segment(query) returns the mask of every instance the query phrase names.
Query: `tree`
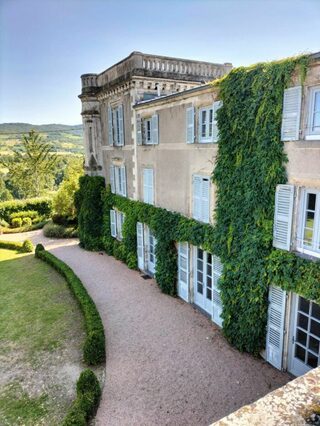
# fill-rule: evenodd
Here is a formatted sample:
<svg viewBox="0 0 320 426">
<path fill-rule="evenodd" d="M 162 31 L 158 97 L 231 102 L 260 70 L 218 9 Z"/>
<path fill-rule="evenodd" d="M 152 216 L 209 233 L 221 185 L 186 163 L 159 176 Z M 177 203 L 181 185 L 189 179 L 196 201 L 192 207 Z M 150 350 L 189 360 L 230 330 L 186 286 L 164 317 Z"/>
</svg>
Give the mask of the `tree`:
<svg viewBox="0 0 320 426">
<path fill-rule="evenodd" d="M 2 175 L 0 175 L 0 202 L 3 201 L 7 201 L 13 199 L 13 197 L 11 193 L 6 186 L 5 181 Z"/>
<path fill-rule="evenodd" d="M 64 173 L 64 180 L 60 186 L 58 191 L 53 200 L 53 206 L 55 214 L 62 216 L 68 219 L 74 220 L 76 218 L 76 214 L 74 202 L 74 196 L 75 192 L 79 189 L 79 179 L 83 174 L 83 158 L 71 158 L 69 162 Z"/>
<path fill-rule="evenodd" d="M 52 190 L 54 185 L 54 179 L 56 166 L 58 158 L 53 152 L 51 144 L 44 141 L 41 136 L 32 130 L 27 136 L 23 134 L 22 143 L 22 150 L 14 150 L 11 159 L 2 163 L 8 170 L 8 177 L 12 185 L 17 188 L 18 192 L 24 197 L 38 197 L 48 190 Z"/>
</svg>

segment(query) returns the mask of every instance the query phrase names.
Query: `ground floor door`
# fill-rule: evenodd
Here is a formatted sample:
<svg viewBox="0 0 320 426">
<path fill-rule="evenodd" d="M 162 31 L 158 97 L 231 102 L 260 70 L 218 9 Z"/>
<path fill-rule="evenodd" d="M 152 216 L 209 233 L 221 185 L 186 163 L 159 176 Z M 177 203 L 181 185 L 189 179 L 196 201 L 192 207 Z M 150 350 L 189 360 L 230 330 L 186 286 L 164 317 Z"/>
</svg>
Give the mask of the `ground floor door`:
<svg viewBox="0 0 320 426">
<path fill-rule="evenodd" d="M 320 305 L 295 294 L 294 293 L 292 301 L 292 306 L 290 322 L 291 323 L 289 339 L 289 347 L 288 370 L 297 377 L 320 365 Z"/>
<path fill-rule="evenodd" d="M 202 309 L 212 316 L 212 255 L 209 253 L 199 248 L 196 248 L 195 253 L 195 271 L 194 294 L 194 303 Z"/>
<path fill-rule="evenodd" d="M 189 302 L 189 244 L 186 242 L 179 242 L 178 247 L 178 284 L 177 288 L 178 292 L 178 296 L 187 302 Z"/>
<path fill-rule="evenodd" d="M 156 244 L 156 239 L 150 228 L 146 226 L 146 244 L 147 262 L 147 266 L 148 272 L 152 273 L 150 274 L 155 274 L 156 260 L 155 250 Z"/>
<path fill-rule="evenodd" d="M 194 281 L 194 303 L 210 315 L 213 321 L 220 326 L 222 326 L 222 321 L 221 317 L 222 311 L 222 303 L 220 297 L 220 290 L 218 285 L 219 279 L 222 273 L 222 265 L 218 257 L 197 247 L 195 248 Z"/>
</svg>

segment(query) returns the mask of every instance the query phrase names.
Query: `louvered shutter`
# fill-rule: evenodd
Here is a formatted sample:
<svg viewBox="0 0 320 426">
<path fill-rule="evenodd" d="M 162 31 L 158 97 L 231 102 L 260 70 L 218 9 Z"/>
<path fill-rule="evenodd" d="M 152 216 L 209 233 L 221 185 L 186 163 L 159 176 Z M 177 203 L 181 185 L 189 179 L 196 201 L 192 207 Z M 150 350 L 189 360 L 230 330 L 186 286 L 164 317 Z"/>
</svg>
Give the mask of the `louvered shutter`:
<svg viewBox="0 0 320 426">
<path fill-rule="evenodd" d="M 144 169 L 143 172 L 143 200 L 145 203 L 149 203 L 149 198 L 148 200 L 149 195 L 148 186 L 148 169 Z"/>
<path fill-rule="evenodd" d="M 144 262 L 144 245 L 143 228 L 143 224 L 139 222 L 138 221 L 136 226 L 137 236 L 137 251 L 138 263 L 138 267 L 140 270 L 144 270 L 145 267 Z"/>
<path fill-rule="evenodd" d="M 110 167 L 110 178 L 111 192 L 114 193 L 115 193 L 115 168 L 112 164 Z"/>
<path fill-rule="evenodd" d="M 186 109 L 186 142 L 189 143 L 194 143 L 195 137 L 195 129 L 194 125 L 195 125 L 194 121 L 195 109 L 194 107 L 190 107 Z"/>
<path fill-rule="evenodd" d="M 112 110 L 110 106 L 108 108 L 108 133 L 109 145 L 112 146 L 114 142 L 113 139 L 113 125 L 112 114 Z"/>
<path fill-rule="evenodd" d="M 154 180 L 153 169 L 149 169 L 149 202 L 150 204 L 154 204 Z"/>
<path fill-rule="evenodd" d="M 159 137 L 158 114 L 154 114 L 151 119 L 151 136 L 152 144 L 158 144 L 159 142 Z"/>
<path fill-rule="evenodd" d="M 122 195 L 122 190 L 121 186 L 122 182 L 121 177 L 121 171 L 120 167 L 115 166 L 114 171 L 115 169 L 115 193 L 121 195 Z"/>
<path fill-rule="evenodd" d="M 198 113 L 198 141 L 199 143 L 202 139 L 202 110 L 200 109 Z"/>
<path fill-rule="evenodd" d="M 136 129 L 137 141 L 137 145 L 142 145 L 142 121 L 140 115 L 137 115 L 136 120 Z"/>
<path fill-rule="evenodd" d="M 116 218 L 116 214 L 115 210 L 110 209 L 110 222 L 111 236 L 115 238 L 117 237 L 117 233 Z"/>
<path fill-rule="evenodd" d="M 193 218 L 197 220 L 201 220 L 201 200 L 202 182 L 202 178 L 198 176 L 194 176 L 193 179 Z"/>
<path fill-rule="evenodd" d="M 281 141 L 292 141 L 299 140 L 300 121 L 301 109 L 302 86 L 297 86 L 284 90 L 283 107 L 282 121 L 281 136 Z"/>
<path fill-rule="evenodd" d="M 119 145 L 122 146 L 124 145 L 124 120 L 123 109 L 123 105 L 119 105 L 118 110 L 118 118 L 119 136 Z"/>
<path fill-rule="evenodd" d="M 273 233 L 273 245 L 274 247 L 286 250 L 290 250 L 293 209 L 294 197 L 294 185 L 278 185 L 276 189 L 275 204 L 274 222 Z"/>
<path fill-rule="evenodd" d="M 187 242 L 179 242 L 178 247 L 178 296 L 187 302 L 189 302 L 189 246 Z"/>
<path fill-rule="evenodd" d="M 219 108 L 220 109 L 222 107 L 223 103 L 222 101 L 215 101 L 213 104 L 213 114 L 212 133 L 212 138 L 213 142 L 218 142 L 218 124 L 216 114 Z"/>
<path fill-rule="evenodd" d="M 121 182 L 121 196 L 122 194 L 125 198 L 127 196 L 127 192 L 126 187 L 127 187 L 126 176 L 126 170 L 125 166 L 123 166 L 120 168 Z"/>
<path fill-rule="evenodd" d="M 269 299 L 268 316 L 267 329 L 266 352 L 266 357 L 268 362 L 278 369 L 282 369 L 283 343 L 285 318 L 286 302 L 286 292 L 279 288 L 278 287 L 270 286 L 269 291 Z"/>
<path fill-rule="evenodd" d="M 210 185 L 209 178 L 204 178 L 202 179 L 201 192 L 201 220 L 206 223 L 209 223 L 210 215 Z"/>
<path fill-rule="evenodd" d="M 213 305 L 213 312 L 212 319 L 215 323 L 221 327 L 222 327 L 222 320 L 221 316 L 223 308 L 222 303 L 220 296 L 220 292 L 219 285 L 218 283 L 223 271 L 223 266 L 218 256 L 213 255 L 212 258 L 213 285 L 213 289 L 212 287 L 213 293 L 213 301 L 212 299 Z"/>
<path fill-rule="evenodd" d="M 114 145 L 118 146 L 119 144 L 119 136 L 118 121 L 118 117 L 119 113 L 118 108 L 116 108 L 112 110 L 112 114 L 113 132 L 113 137 Z"/>
</svg>

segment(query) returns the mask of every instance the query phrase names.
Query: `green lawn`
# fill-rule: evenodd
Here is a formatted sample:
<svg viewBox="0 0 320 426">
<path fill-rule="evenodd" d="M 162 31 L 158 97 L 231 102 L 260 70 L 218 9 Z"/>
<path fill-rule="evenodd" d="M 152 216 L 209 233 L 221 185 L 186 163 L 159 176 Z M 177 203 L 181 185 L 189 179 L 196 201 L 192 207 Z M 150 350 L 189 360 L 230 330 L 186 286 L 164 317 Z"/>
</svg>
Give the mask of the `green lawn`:
<svg viewBox="0 0 320 426">
<path fill-rule="evenodd" d="M 31 255 L 23 255 L 7 250 L 0 249 L 0 416 L 0 425 L 59 425 L 75 394 L 75 383 L 83 366 L 81 361 L 82 355 L 81 347 L 84 337 L 84 326 L 82 316 L 75 301 L 70 294 L 64 279 L 46 264 Z"/>
</svg>

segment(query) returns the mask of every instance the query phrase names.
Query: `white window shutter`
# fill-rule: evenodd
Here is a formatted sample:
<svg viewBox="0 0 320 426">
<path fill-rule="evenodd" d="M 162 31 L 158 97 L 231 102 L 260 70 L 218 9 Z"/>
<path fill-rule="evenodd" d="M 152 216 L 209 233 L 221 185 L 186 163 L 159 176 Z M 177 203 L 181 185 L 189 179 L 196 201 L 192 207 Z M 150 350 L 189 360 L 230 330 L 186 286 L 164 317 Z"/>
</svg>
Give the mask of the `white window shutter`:
<svg viewBox="0 0 320 426">
<path fill-rule="evenodd" d="M 206 223 L 209 223 L 210 219 L 210 183 L 209 178 L 203 178 L 202 180 L 201 195 L 201 220 Z"/>
<path fill-rule="evenodd" d="M 144 262 L 144 243 L 143 228 L 143 224 L 139 222 L 138 221 L 136 225 L 137 237 L 137 251 L 138 263 L 138 267 L 140 270 L 144 270 L 145 267 Z"/>
<path fill-rule="evenodd" d="M 115 238 L 117 237 L 117 231 L 116 218 L 116 214 L 115 210 L 110 209 L 110 220 L 111 236 Z"/>
<path fill-rule="evenodd" d="M 113 127 L 112 110 L 110 106 L 108 108 L 108 134 L 109 144 L 111 147 L 114 143 L 113 138 Z"/>
<path fill-rule="evenodd" d="M 159 142 L 159 125 L 158 114 L 154 114 L 151 119 L 151 136 L 152 144 L 158 144 Z"/>
<path fill-rule="evenodd" d="M 122 188 L 121 196 L 122 194 L 125 198 L 127 195 L 127 191 L 126 186 L 127 188 L 126 175 L 126 170 L 125 166 L 123 166 L 120 168 L 121 180 L 121 190 Z"/>
<path fill-rule="evenodd" d="M 114 165 L 111 165 L 110 168 L 110 178 L 111 192 L 113 193 L 117 192 L 115 190 L 115 169 Z"/>
<path fill-rule="evenodd" d="M 274 247 L 286 250 L 290 250 L 291 240 L 292 218 L 293 214 L 294 194 L 295 185 L 278 185 L 276 189 L 275 202 L 274 224 L 273 229 L 273 245 Z"/>
<path fill-rule="evenodd" d="M 149 191 L 148 193 L 148 169 L 144 169 L 143 172 L 143 201 L 146 203 L 150 202 L 148 200 Z"/>
<path fill-rule="evenodd" d="M 302 86 L 296 86 L 284 90 L 283 107 L 282 123 L 281 134 L 281 141 L 294 141 L 299 140 L 300 121 L 301 109 Z"/>
<path fill-rule="evenodd" d="M 119 105 L 118 110 L 118 118 L 119 124 L 118 122 L 119 130 L 119 145 L 122 146 L 124 145 L 124 120 L 123 109 L 123 105 Z"/>
<path fill-rule="evenodd" d="M 112 114 L 113 132 L 113 141 L 114 145 L 118 146 L 119 145 L 119 141 L 118 136 L 119 138 L 118 127 L 118 108 L 116 108 L 112 110 Z"/>
<path fill-rule="evenodd" d="M 213 311 L 212 320 L 218 325 L 222 328 L 222 320 L 221 316 L 223 309 L 223 307 L 220 295 L 219 280 L 222 274 L 223 270 L 223 266 L 218 256 L 212 255 L 212 261 L 213 283 L 213 289 L 212 287 L 213 294 L 212 299 L 213 297 Z"/>
<path fill-rule="evenodd" d="M 140 115 L 137 115 L 136 120 L 136 129 L 137 145 L 142 145 L 142 121 Z"/>
<path fill-rule="evenodd" d="M 149 202 L 150 204 L 154 204 L 154 176 L 153 169 L 149 169 Z"/>
<path fill-rule="evenodd" d="M 189 143 L 194 143 L 195 137 L 195 119 L 194 121 L 195 113 L 195 109 L 194 107 L 190 107 L 186 109 L 186 142 Z"/>
<path fill-rule="evenodd" d="M 189 302 L 189 244 L 186 242 L 179 242 L 178 247 L 178 296 L 187 302 Z"/>
<path fill-rule="evenodd" d="M 194 176 L 193 179 L 193 218 L 197 220 L 201 220 L 201 200 L 202 182 L 202 178 L 198 176 Z"/>
<path fill-rule="evenodd" d="M 202 138 L 202 110 L 200 109 L 198 113 L 198 142 L 200 142 Z"/>
<path fill-rule="evenodd" d="M 283 344 L 286 303 L 286 292 L 279 288 L 274 286 L 270 286 L 269 291 L 269 299 L 268 316 L 267 329 L 266 352 L 266 357 L 268 362 L 278 369 L 282 369 Z"/>
<path fill-rule="evenodd" d="M 222 101 L 215 101 L 213 104 L 213 114 L 212 133 L 212 138 L 213 142 L 218 142 L 218 134 L 219 136 L 218 128 L 218 124 L 216 116 L 217 111 L 222 107 L 223 103 Z"/>
<path fill-rule="evenodd" d="M 117 234 L 118 238 L 122 240 L 123 236 L 122 228 L 123 226 L 124 218 L 124 214 L 121 212 L 117 211 L 116 222 L 117 230 Z"/>
<path fill-rule="evenodd" d="M 154 203 L 154 184 L 153 173 L 153 169 L 144 169 L 143 172 L 143 199 L 145 203 L 152 204 Z"/>
</svg>

